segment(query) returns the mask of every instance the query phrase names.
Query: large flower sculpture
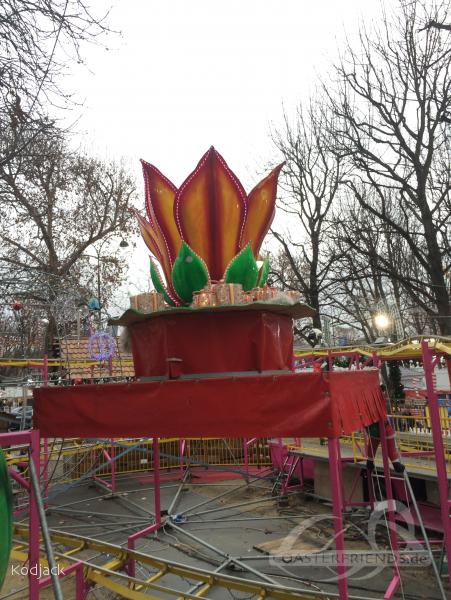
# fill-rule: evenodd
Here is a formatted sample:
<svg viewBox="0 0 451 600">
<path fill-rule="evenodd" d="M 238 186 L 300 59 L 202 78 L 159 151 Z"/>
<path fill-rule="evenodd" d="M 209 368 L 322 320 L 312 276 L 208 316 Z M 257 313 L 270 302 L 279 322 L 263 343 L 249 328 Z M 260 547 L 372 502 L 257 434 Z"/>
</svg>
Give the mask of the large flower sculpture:
<svg viewBox="0 0 451 600">
<path fill-rule="evenodd" d="M 241 283 L 246 290 L 266 282 L 269 266 L 267 259 L 259 268 L 256 261 L 261 245 L 274 217 L 278 175 L 283 165 L 278 166 L 247 195 L 240 182 L 217 151 L 212 146 L 201 159 L 196 168 L 178 189 L 153 165 L 142 160 L 145 188 L 145 201 L 148 220 L 135 211 L 143 238 L 152 254 L 163 270 L 164 280 L 160 275 L 155 263 L 151 258 L 151 276 L 156 289 L 164 294 L 167 301 L 175 306 L 191 302 L 193 292 L 199 290 L 211 281 L 223 280 L 227 283 Z"/>
</svg>

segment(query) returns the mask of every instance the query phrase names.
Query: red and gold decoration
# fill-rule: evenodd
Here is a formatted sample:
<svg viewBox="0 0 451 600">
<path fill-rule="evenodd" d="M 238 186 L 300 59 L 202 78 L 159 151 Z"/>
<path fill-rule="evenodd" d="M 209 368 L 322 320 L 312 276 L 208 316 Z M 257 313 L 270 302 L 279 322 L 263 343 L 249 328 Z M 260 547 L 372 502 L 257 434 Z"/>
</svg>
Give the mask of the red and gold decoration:
<svg viewBox="0 0 451 600">
<path fill-rule="evenodd" d="M 207 285 L 206 287 L 198 291 L 193 293 L 193 299 L 192 306 L 195 308 L 202 308 L 210 306 L 216 306 L 217 302 L 215 291 L 211 285 Z"/>
<path fill-rule="evenodd" d="M 253 301 L 260 302 L 266 302 L 274 299 L 280 293 L 277 289 L 264 285 L 265 286 L 253 288 L 250 292 Z"/>
<path fill-rule="evenodd" d="M 163 295 L 157 292 L 152 291 L 148 293 L 143 293 L 130 297 L 130 304 L 131 308 L 137 311 L 144 313 L 158 312 L 159 311 L 164 310 L 165 307 Z"/>
<path fill-rule="evenodd" d="M 223 282 L 220 282 L 214 286 L 214 289 L 216 297 L 216 301 L 217 305 L 230 305 L 241 304 L 243 301 L 243 286 L 240 284 L 227 283 Z"/>
<path fill-rule="evenodd" d="M 201 295 L 192 296 L 212 283 L 240 284 L 245 292 L 265 285 L 270 263 L 266 259 L 258 267 L 257 262 L 261 245 L 274 217 L 278 175 L 283 165 L 277 166 L 248 194 L 220 154 L 212 147 L 203 156 L 195 169 L 178 189 L 153 165 L 142 160 L 145 188 L 147 220 L 135 211 L 143 238 L 152 254 L 151 265 L 151 275 L 156 291 L 163 294 L 167 303 L 173 305 L 187 305 L 194 301 L 195 307 L 205 300 Z M 161 266 L 163 277 L 159 272 L 156 262 Z"/>
</svg>

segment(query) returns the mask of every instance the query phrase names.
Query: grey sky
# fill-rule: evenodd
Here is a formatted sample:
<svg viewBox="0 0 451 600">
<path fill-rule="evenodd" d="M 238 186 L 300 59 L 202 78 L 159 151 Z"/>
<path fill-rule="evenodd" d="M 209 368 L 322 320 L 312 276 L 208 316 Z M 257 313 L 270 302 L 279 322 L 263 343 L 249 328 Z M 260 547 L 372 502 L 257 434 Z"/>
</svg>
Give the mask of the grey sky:
<svg viewBox="0 0 451 600">
<path fill-rule="evenodd" d="M 315 90 L 319 75 L 326 73 L 329 65 L 336 55 L 345 30 L 352 38 L 362 17 L 369 21 L 381 11 L 378 0 L 115 0 L 108 20 L 113 29 L 121 30 L 123 36 L 107 38 L 110 49 L 90 46 L 84 53 L 90 71 L 80 69 L 69 84 L 75 83 L 78 98 L 84 100 L 83 114 L 78 126 L 86 133 L 84 143 L 91 151 L 114 158 L 125 157 L 130 166 L 140 175 L 139 158 L 143 158 L 159 167 L 176 185 L 180 185 L 209 146 L 213 145 L 220 151 L 248 190 L 255 183 L 266 164 L 277 157 L 268 138 L 269 125 L 280 120 L 283 102 L 288 110 Z M 147 274 L 146 254 L 143 242 L 133 262 Z M 131 279 L 140 279 L 138 269 L 131 271 Z"/>
</svg>

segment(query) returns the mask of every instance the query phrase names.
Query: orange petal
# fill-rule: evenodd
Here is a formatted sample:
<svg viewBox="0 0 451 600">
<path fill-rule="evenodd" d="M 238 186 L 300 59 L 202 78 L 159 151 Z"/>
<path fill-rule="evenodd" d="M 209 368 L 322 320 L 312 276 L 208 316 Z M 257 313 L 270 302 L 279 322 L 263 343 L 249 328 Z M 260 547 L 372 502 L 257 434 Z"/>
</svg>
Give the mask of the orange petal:
<svg viewBox="0 0 451 600">
<path fill-rule="evenodd" d="M 253 189 L 248 196 L 247 207 L 247 215 L 240 242 L 240 248 L 244 248 L 250 241 L 254 256 L 257 256 L 264 238 L 269 230 L 275 214 L 275 205 L 277 190 L 277 182 L 280 171 L 285 163 L 283 163 L 278 166 Z"/>
<path fill-rule="evenodd" d="M 141 160 L 145 185 L 145 197 L 147 214 L 154 230 L 159 230 L 167 249 L 167 253 L 172 265 L 177 255 L 181 244 L 181 240 L 174 217 L 174 202 L 177 190 L 170 180 L 165 177 L 156 167 L 142 160 Z"/>
<path fill-rule="evenodd" d="M 160 263 L 161 260 L 161 253 L 156 238 L 155 233 L 151 224 L 139 214 L 137 210 L 132 208 L 131 211 L 134 214 L 138 221 L 138 223 L 142 237 L 149 249 L 155 257 Z"/>
<path fill-rule="evenodd" d="M 175 214 L 178 228 L 182 238 L 207 264 L 211 279 L 220 280 L 230 260 L 239 252 L 239 241 L 246 213 L 246 197 L 243 187 L 219 153 L 212 146 L 202 158 L 194 171 L 185 181 L 177 193 L 175 201 Z"/>
<path fill-rule="evenodd" d="M 167 252 L 167 248 L 160 232 L 154 228 L 152 224 L 145 219 L 134 209 L 131 210 L 137 218 L 141 234 L 147 246 L 160 264 L 163 270 L 168 286 L 171 281 L 172 266 Z"/>
</svg>

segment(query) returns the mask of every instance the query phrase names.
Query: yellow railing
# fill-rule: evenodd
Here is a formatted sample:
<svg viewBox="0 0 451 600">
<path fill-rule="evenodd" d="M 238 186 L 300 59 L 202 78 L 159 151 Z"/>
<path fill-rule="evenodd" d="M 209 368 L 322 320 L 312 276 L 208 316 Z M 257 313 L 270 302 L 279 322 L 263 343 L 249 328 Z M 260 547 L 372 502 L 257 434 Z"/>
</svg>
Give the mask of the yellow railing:
<svg viewBox="0 0 451 600">
<path fill-rule="evenodd" d="M 99 476 L 110 475 L 112 465 L 106 464 L 108 456 L 117 456 L 138 443 L 139 445 L 115 460 L 115 470 L 117 474 L 145 472 L 153 469 L 152 440 L 119 439 L 112 442 L 107 440 L 59 439 L 51 439 L 48 443 L 47 460 L 41 443 L 41 472 L 46 461 L 51 485 L 75 480 L 103 465 L 95 474 Z M 222 467 L 242 468 L 245 463 L 245 441 L 241 438 L 198 438 L 185 440 L 182 459 L 180 459 L 181 442 L 179 438 L 160 438 L 160 468 L 164 470 L 178 468 L 181 464 L 195 466 L 208 465 Z M 403 461 L 409 469 L 435 473 L 434 446 L 430 428 L 430 420 L 428 415 L 396 415 L 389 416 L 396 430 L 398 449 L 405 454 Z M 358 462 L 365 459 L 365 434 L 361 431 L 341 438 L 342 455 Z M 247 446 L 249 466 L 267 467 L 271 465 L 270 449 L 266 438 L 255 440 Z M 441 414 L 442 433 L 448 470 L 451 474 L 451 436 L 449 432 L 451 421 L 443 408 Z M 327 456 L 327 440 L 303 438 L 300 446 L 304 452 L 320 456 Z M 23 475 L 27 476 L 28 451 L 24 448 L 6 452 L 8 463 L 19 468 Z M 284 444 L 294 449 L 300 448 L 294 439 L 284 439 Z M 429 453 L 433 454 L 416 456 L 411 453 Z"/>
<path fill-rule="evenodd" d="M 430 425 L 429 415 L 401 415 L 397 414 L 388 416 L 396 431 L 396 441 L 398 449 L 403 454 L 402 461 L 412 473 L 436 475 L 436 466 L 434 453 L 434 445 Z M 340 441 L 342 457 L 352 458 L 354 462 L 363 462 L 366 458 L 365 448 L 366 444 L 366 435 L 362 430 L 347 436 L 340 437 Z M 287 445 L 292 449 L 313 456 L 328 457 L 327 439 L 315 438 L 306 438 L 301 441 L 300 447 L 291 440 Z M 441 408 L 440 416 L 446 463 L 448 473 L 451 474 L 451 436 L 450 431 L 451 421 L 445 408 Z M 376 463 L 382 459 L 380 449 L 377 455 Z"/>
<path fill-rule="evenodd" d="M 181 464 L 195 466 L 208 465 L 241 468 L 245 462 L 244 440 L 240 438 L 197 438 L 186 439 Z M 136 445 L 137 440 L 115 440 L 113 444 L 105 442 L 91 446 L 82 446 L 78 449 L 73 449 L 64 456 L 64 474 L 71 480 L 78 478 L 106 462 L 104 450 L 111 454 L 120 454 L 130 446 Z M 153 469 L 152 440 L 143 440 L 138 447 L 119 457 L 115 462 L 116 474 L 123 474 L 149 471 Z M 181 441 L 177 438 L 160 439 L 160 469 L 173 469 L 179 467 L 181 463 Z M 259 439 L 248 445 L 248 466 L 266 467 L 271 464 L 269 447 L 266 439 Z M 111 474 L 111 465 L 106 466 L 95 473 L 99 476 Z"/>
<path fill-rule="evenodd" d="M 107 464 L 108 458 L 120 455 L 130 448 L 134 448 L 115 460 L 115 473 L 119 475 L 150 472 L 153 470 L 152 440 L 123 439 L 90 441 L 81 439 L 58 439 L 49 439 L 47 453 L 41 439 L 41 484 L 45 486 L 45 470 L 50 491 L 53 486 L 73 482 L 95 471 L 95 476 L 102 477 L 111 475 L 111 464 Z M 204 465 L 245 472 L 245 440 L 241 438 L 196 438 L 186 439 L 183 444 L 179 438 L 165 438 L 159 440 L 160 460 L 161 470 L 178 469 L 181 465 L 195 467 Z M 266 438 L 252 440 L 247 446 L 248 466 L 253 467 L 266 468 L 271 466 L 270 449 Z M 7 449 L 5 454 L 9 465 L 14 466 L 16 471 L 28 482 L 28 446 Z M 14 485 L 14 506 L 16 510 L 27 506 L 28 500 L 27 491 L 19 485 Z"/>
</svg>

